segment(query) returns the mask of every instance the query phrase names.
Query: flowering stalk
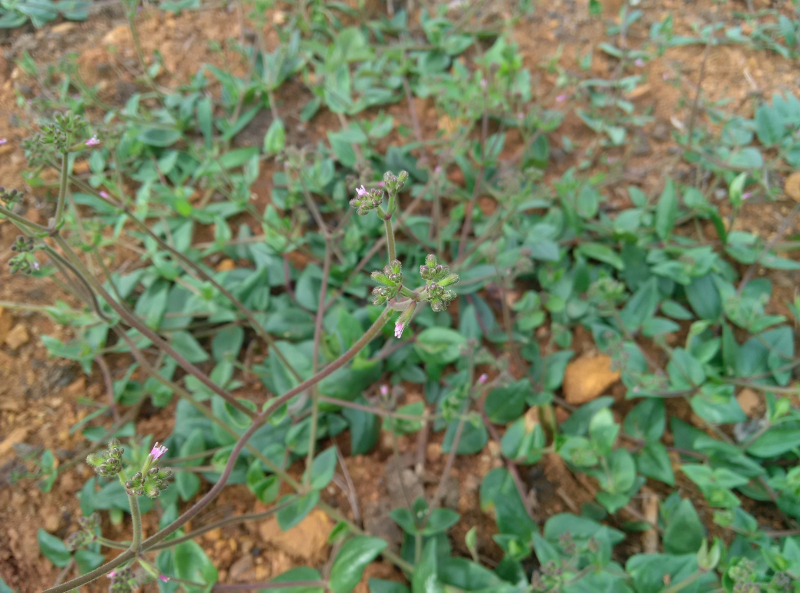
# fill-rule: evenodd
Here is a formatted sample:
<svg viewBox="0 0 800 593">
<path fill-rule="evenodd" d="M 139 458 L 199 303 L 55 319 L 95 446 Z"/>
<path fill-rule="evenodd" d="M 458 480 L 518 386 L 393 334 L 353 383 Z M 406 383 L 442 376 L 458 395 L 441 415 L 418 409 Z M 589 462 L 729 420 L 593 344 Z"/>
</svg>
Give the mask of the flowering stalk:
<svg viewBox="0 0 800 593">
<path fill-rule="evenodd" d="M 68 182 L 68 152 L 62 152 L 61 169 L 61 173 L 58 198 L 57 202 L 56 211 L 52 227 L 55 230 L 60 229 L 63 223 L 63 213 L 66 200 L 66 194 Z"/>
<path fill-rule="evenodd" d="M 133 494 L 128 494 L 128 498 L 130 507 L 132 521 L 133 537 L 131 547 L 137 554 L 140 553 L 143 533 L 142 528 L 141 514 L 137 495 Z M 120 474 L 120 480 L 124 485 L 123 478 L 124 480 L 123 474 Z"/>
<path fill-rule="evenodd" d="M 377 336 L 389 318 L 392 309 L 387 307 L 359 340 L 336 360 L 313 376 L 274 400 L 271 405 L 257 415 L 248 429 L 243 433 L 234 446 L 223 470 L 216 483 L 203 497 L 174 522 L 143 542 L 141 547 L 143 551 L 147 551 L 171 535 L 196 516 L 217 497 L 225 486 L 239 455 L 252 435 L 261 427 L 278 408 L 300 393 L 314 386 L 353 359 L 371 340 Z M 77 578 L 46 590 L 45 593 L 65 593 L 100 578 L 112 570 L 134 558 L 136 554 L 132 548 L 107 563 Z"/>
</svg>

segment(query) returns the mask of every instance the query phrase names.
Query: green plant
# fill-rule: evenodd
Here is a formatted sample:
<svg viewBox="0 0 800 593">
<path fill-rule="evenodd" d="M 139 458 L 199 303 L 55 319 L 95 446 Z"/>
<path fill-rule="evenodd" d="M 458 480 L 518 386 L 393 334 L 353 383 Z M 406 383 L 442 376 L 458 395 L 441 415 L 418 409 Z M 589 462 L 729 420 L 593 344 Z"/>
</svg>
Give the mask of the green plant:
<svg viewBox="0 0 800 593">
<path fill-rule="evenodd" d="M 80 21 L 87 19 L 90 2 L 83 0 L 1 0 L 0 5 L 0 29 L 9 29 L 24 26 L 29 20 L 35 28 L 39 28 L 61 16 L 67 20 Z"/>
<path fill-rule="evenodd" d="M 205 64 L 187 84 L 164 90 L 139 51 L 147 93 L 135 93 L 122 108 L 105 105 L 68 62 L 59 67 L 66 83 L 82 92 L 79 100 L 61 94 L 35 99 L 40 133 L 23 144 L 31 166 L 30 183 L 53 191 L 54 217 L 44 226 L 18 214 L 23 192 L 3 191 L 0 213 L 21 229 L 11 267 L 34 278 L 53 278 L 86 305 L 81 311 L 59 303 L 45 312 L 75 331 L 71 342 L 43 336 L 50 353 L 108 373 L 107 357 L 131 357 L 134 363 L 110 386 L 108 402 L 83 401 L 95 409 L 76 427 L 91 443 L 83 456 L 57 467 L 51 450 L 29 459 L 43 491 L 83 458 L 98 472 L 79 492 L 83 521 L 65 543 L 41 530 L 40 548 L 58 567 L 76 567 L 82 575 L 49 590 L 67 591 L 113 572 L 111 587 L 121 591 L 151 580 L 163 591 L 210 589 L 220 573 L 194 538 L 215 527 L 275 517 L 288 530 L 318 507 L 334 518 L 336 554 L 327 568 L 297 567 L 253 588 L 350 592 L 379 555 L 402 570 L 413 591 L 791 591 L 800 578 L 800 475 L 797 470 L 800 416 L 794 403 L 795 337 L 791 321 L 771 310 L 772 282 L 754 275 L 760 269 L 797 270 L 799 264 L 753 233 L 731 230 L 749 191 L 770 190 L 769 173 L 794 162 L 798 100 L 787 96 L 757 106 L 753 121 L 735 117 L 712 105 L 706 113 L 722 127 L 722 143 L 697 123 L 679 138 L 686 161 L 719 177 L 709 188 L 667 177 L 653 196 L 631 184 L 624 209 L 610 208 L 604 188 L 623 183 L 619 164 L 594 172 L 650 118 L 624 97 L 642 78 L 625 72 L 669 44 L 668 22 L 651 31 L 652 46 L 632 48 L 620 42 L 642 15 L 627 5 L 601 51 L 619 62 L 610 79 L 586 78 L 559 69 L 557 96 L 535 96 L 534 78 L 511 39 L 422 11 L 418 42 L 410 43 L 406 12 L 346 27 L 338 17 L 355 13 L 334 3 L 307 2 L 292 8 L 280 48 L 268 53 L 262 39 L 235 48 L 250 69 L 242 76 Z M 397 458 L 398 440 L 415 434 L 422 453 L 430 434 L 441 433 L 444 468 L 434 491 L 390 511 L 403 533 L 399 549 L 372 535 L 325 500 L 341 460 L 333 438 L 349 429 L 351 455 L 370 453 L 385 430 Z M 471 526 L 463 546 L 447 535 L 466 518 L 444 504 L 444 486 L 456 462 L 490 447 L 503 463 L 481 477 L 478 502 L 497 524 L 491 539 Z M 579 327 L 619 372 L 625 401 L 606 396 L 575 406 L 562 397 Z M 523 471 L 555 459 L 592 486 L 591 501 L 570 513 L 536 514 Z M 297 113 L 304 122 L 327 109 L 341 126 L 301 149 L 278 97 L 287 82 L 302 79 L 309 100 Z M 576 117 L 594 134 L 564 172 L 545 182 L 560 125 L 570 112 L 561 89 L 575 85 Z M 229 484 L 243 484 L 269 510 L 230 518 L 183 532 Z M 147 399 L 161 409 L 178 397 L 173 431 L 160 446 L 135 431 L 136 409 Z M 425 137 L 413 98 L 428 98 L 453 126 L 434 138 Z M 95 512 L 106 512 L 117 523 L 131 519 L 131 542 L 103 538 Z M 258 147 L 230 144 L 260 113 L 270 118 Z M 651 517 L 636 510 L 647 481 L 670 490 Z M 750 420 L 735 397 L 741 387 L 759 392 L 764 413 Z M 766 529 L 746 500 L 773 505 L 786 529 Z M 630 554 L 623 543 L 642 531 L 658 534 L 657 549 Z M 108 254 L 119 243 L 140 255 L 135 269 L 119 270 Z M 266 162 L 275 162 L 267 204 L 251 199 Z M 159 532 L 145 537 L 140 514 L 160 509 Z M 404 584 L 370 579 L 370 591 L 409 591 Z M 425 399 L 405 404 L 397 395 L 415 384 Z M 490 569 L 480 551 L 494 545 L 503 558 Z M 407 103 L 410 127 L 398 125 L 396 103 Z M 674 490 L 680 476 L 695 486 L 694 497 Z M 727 211 L 709 196 L 722 187 Z M 123 551 L 104 564 L 103 546 Z M 286 470 L 294 461 L 303 464 L 299 480 Z M 268 2 L 252 6 L 262 25 Z M 88 175 L 73 172 L 80 158 L 88 161 Z M 58 185 L 49 184 L 45 168 L 59 171 Z M 503 152 L 514 141 L 522 147 L 513 158 Z M 101 121 L 90 116 L 94 107 L 107 113 Z M 555 405 L 570 414 L 557 422 Z M 753 154 L 745 167 L 734 159 Z"/>
</svg>

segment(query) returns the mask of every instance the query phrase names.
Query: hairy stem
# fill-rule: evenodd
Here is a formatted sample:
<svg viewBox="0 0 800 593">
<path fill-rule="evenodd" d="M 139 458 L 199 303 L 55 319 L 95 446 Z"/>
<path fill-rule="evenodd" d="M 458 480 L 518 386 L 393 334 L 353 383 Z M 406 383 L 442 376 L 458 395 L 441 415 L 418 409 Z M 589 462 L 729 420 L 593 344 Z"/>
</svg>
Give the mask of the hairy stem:
<svg viewBox="0 0 800 593">
<path fill-rule="evenodd" d="M 254 412 L 245 406 L 228 392 L 217 385 L 206 375 L 182 356 L 157 334 L 146 326 L 135 316 L 113 298 L 85 267 L 69 246 L 64 238 L 57 234 L 52 237 L 66 255 L 73 266 L 80 275 L 81 279 L 89 283 L 93 288 L 125 322 L 149 339 L 159 348 L 170 356 L 187 372 L 195 377 L 213 392 L 220 396 L 233 407 L 250 418 L 254 418 Z"/>
<path fill-rule="evenodd" d="M 203 280 L 207 281 L 227 299 L 247 320 L 258 336 L 266 342 L 269 347 L 273 350 L 278 358 L 296 379 L 300 381 L 300 376 L 291 364 L 275 346 L 273 338 L 263 328 L 244 304 L 218 282 L 199 265 L 164 241 L 151 230 L 149 226 L 137 218 L 127 206 L 102 196 L 89 186 L 78 180 L 74 180 L 81 188 L 102 200 L 108 204 L 123 211 L 135 226 L 156 242 L 160 248 L 164 249 L 188 267 Z"/>
<path fill-rule="evenodd" d="M 325 251 L 320 291 L 316 315 L 312 355 L 312 373 L 316 373 L 318 369 L 319 357 L 319 348 L 323 331 L 324 306 L 331 265 L 332 253 L 330 236 L 325 233 Z M 303 481 L 307 487 L 312 480 L 311 470 L 315 452 L 318 427 L 319 409 L 319 393 L 316 385 L 312 391 L 311 412 L 311 426 L 309 434 L 309 441 L 306 465 L 306 470 Z"/>
<path fill-rule="evenodd" d="M 142 541 L 142 525 L 141 514 L 137 496 L 135 495 L 128 495 L 132 519 L 133 539 L 131 547 L 137 554 L 140 553 Z"/>
<path fill-rule="evenodd" d="M 55 215 L 53 228 L 57 230 L 61 227 L 64 209 L 66 201 L 66 192 L 68 184 L 68 151 L 62 152 L 61 169 L 59 191 Z"/>
<path fill-rule="evenodd" d="M 396 253 L 394 232 L 392 226 L 391 215 L 387 215 L 390 217 L 384 220 L 386 236 L 387 248 L 389 264 L 391 264 L 396 258 Z"/>
</svg>

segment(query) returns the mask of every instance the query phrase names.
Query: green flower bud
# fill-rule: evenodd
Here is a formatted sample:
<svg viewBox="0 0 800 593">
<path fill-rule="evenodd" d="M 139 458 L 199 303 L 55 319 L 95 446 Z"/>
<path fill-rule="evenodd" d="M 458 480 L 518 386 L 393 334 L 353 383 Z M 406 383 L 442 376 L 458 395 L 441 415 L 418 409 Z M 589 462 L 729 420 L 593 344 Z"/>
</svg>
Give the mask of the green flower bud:
<svg viewBox="0 0 800 593">
<path fill-rule="evenodd" d="M 450 274 L 439 280 L 439 285 L 444 287 L 455 284 L 459 281 L 459 276 L 456 274 Z"/>
</svg>

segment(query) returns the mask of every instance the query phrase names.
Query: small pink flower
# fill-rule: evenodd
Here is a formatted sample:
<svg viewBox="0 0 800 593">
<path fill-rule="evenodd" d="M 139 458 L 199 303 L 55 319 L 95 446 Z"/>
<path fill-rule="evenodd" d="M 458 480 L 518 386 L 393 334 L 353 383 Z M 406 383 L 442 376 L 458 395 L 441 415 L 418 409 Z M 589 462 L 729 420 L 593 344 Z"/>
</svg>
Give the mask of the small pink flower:
<svg viewBox="0 0 800 593">
<path fill-rule="evenodd" d="M 522 120 L 524 119 L 524 114 L 521 112 L 520 111 L 517 115 L 517 119 L 521 121 Z"/>
<path fill-rule="evenodd" d="M 638 58 L 634 62 L 636 66 L 641 68 L 642 67 L 644 66 L 644 61 L 642 58 Z"/>
<path fill-rule="evenodd" d="M 106 198 L 107 199 L 110 197 L 108 193 L 104 191 L 100 191 L 99 194 L 102 198 Z"/>
<path fill-rule="evenodd" d="M 163 582 L 165 583 L 169 581 L 170 580 L 168 576 L 161 574 L 163 575 L 159 575 L 159 579 Z"/>
<path fill-rule="evenodd" d="M 484 384 L 486 383 L 488 379 L 488 375 L 485 373 L 484 373 L 479 376 L 478 381 L 479 384 Z"/>
<path fill-rule="evenodd" d="M 668 73 L 666 72 L 665 71 L 662 75 L 663 80 L 668 81 L 670 77 Z"/>
<path fill-rule="evenodd" d="M 377 183 L 379 187 L 384 187 L 385 185 L 386 184 L 382 181 L 381 181 Z"/>
<path fill-rule="evenodd" d="M 399 339 L 402 335 L 404 328 L 404 323 L 396 323 L 394 333 L 395 337 Z"/>
<path fill-rule="evenodd" d="M 743 200 L 746 200 L 752 196 L 752 192 L 746 192 L 742 195 L 741 199 Z"/>
<path fill-rule="evenodd" d="M 556 99 L 557 102 L 563 102 L 567 100 L 567 96 L 563 94 L 557 96 Z"/>
<path fill-rule="evenodd" d="M 116 578 L 116 571 L 112 571 L 106 575 L 108 577 L 106 578 L 113 579 L 115 576 Z"/>
<path fill-rule="evenodd" d="M 159 459 L 167 451 L 167 447 L 163 446 L 159 446 L 158 442 L 156 442 L 150 454 L 153 458 L 155 460 Z"/>
<path fill-rule="evenodd" d="M 441 173 L 442 169 L 443 168 L 439 165 L 438 164 L 435 168 L 434 173 L 438 175 L 439 174 Z"/>
<path fill-rule="evenodd" d="M 91 147 L 95 146 L 100 144 L 100 143 L 99 139 L 95 136 L 91 137 L 93 138 L 88 139 L 85 143 L 86 146 Z"/>
<path fill-rule="evenodd" d="M 387 385 L 382 385 L 380 388 L 380 392 L 382 396 L 386 397 L 389 393 L 389 389 Z"/>
<path fill-rule="evenodd" d="M 368 192 L 364 187 L 363 185 L 357 188 L 356 187 L 357 196 L 362 197 L 368 194 Z"/>
<path fill-rule="evenodd" d="M 7 139 L 5 138 L 0 138 L 0 146 L 3 145 L 7 143 Z"/>
<path fill-rule="evenodd" d="M 38 262 L 34 262 L 33 265 L 33 269 L 38 271 L 40 268 L 40 264 Z"/>
</svg>

